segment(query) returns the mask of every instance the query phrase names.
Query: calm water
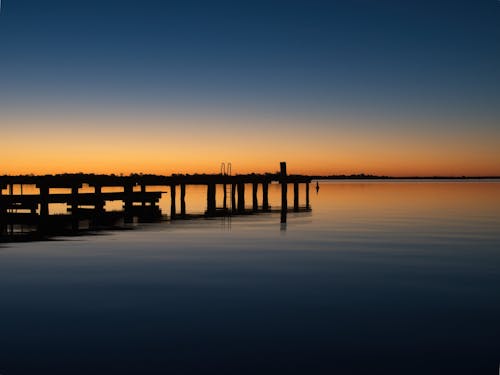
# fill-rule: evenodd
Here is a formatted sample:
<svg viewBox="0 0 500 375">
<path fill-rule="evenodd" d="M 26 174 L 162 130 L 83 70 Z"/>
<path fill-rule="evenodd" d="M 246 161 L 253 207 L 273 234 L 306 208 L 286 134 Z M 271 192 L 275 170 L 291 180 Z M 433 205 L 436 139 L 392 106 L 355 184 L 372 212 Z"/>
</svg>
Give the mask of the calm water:
<svg viewBox="0 0 500 375">
<path fill-rule="evenodd" d="M 277 214 L 144 225 L 136 230 L 45 242 L 1 245 L 0 250 L 0 374 L 277 374 L 447 374 L 497 374 L 500 356 L 500 182 L 354 182 L 323 183 L 318 195 L 312 193 L 312 213 L 289 214 L 287 228 L 281 228 Z M 271 205 L 279 195 L 275 185 Z M 201 192 L 195 200 L 204 201 Z"/>
</svg>

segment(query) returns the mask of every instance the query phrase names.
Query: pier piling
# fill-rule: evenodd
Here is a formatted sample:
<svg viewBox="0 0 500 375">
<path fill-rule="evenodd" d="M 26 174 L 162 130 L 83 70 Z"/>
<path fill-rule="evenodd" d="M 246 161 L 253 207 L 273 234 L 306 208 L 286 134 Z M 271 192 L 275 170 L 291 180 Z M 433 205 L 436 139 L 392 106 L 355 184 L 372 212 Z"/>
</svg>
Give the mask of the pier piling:
<svg viewBox="0 0 500 375">
<path fill-rule="evenodd" d="M 216 214 L 216 185 L 213 183 L 211 183 L 207 185 L 207 215 L 210 216 L 215 216 Z"/>
<path fill-rule="evenodd" d="M 281 209 L 281 223 L 286 223 L 287 217 L 287 179 L 286 162 L 281 162 L 280 165 L 280 181 L 282 190 Z"/>
<path fill-rule="evenodd" d="M 226 210 L 227 210 L 227 185 L 225 184 L 223 184 L 223 209 Z"/>
<path fill-rule="evenodd" d="M 142 184 L 141 185 L 141 192 L 144 198 L 144 194 L 146 191 L 146 185 Z M 146 205 L 146 201 L 143 197 L 143 199 L 141 203 L 142 208 L 143 212 L 144 213 Z"/>
<path fill-rule="evenodd" d="M 262 185 L 262 203 L 263 201 L 262 207 L 263 211 L 268 211 L 269 209 L 269 205 L 268 188 L 268 184 L 267 182 L 263 182 Z"/>
<path fill-rule="evenodd" d="M 181 184 L 180 187 L 180 196 L 181 212 L 181 216 L 184 217 L 185 217 L 186 213 L 186 204 L 185 200 L 186 190 L 186 186 L 185 184 Z"/>
<path fill-rule="evenodd" d="M 297 212 L 299 211 L 299 184 L 296 182 L 294 182 L 294 211 Z"/>
<path fill-rule="evenodd" d="M 133 200 L 132 196 L 133 192 L 133 188 L 132 184 L 128 183 L 127 182 L 124 186 L 124 200 L 125 218 L 125 222 L 129 223 L 133 221 Z"/>
<path fill-rule="evenodd" d="M 71 220 L 72 230 L 74 231 L 78 231 L 79 227 L 78 208 L 78 197 L 79 187 L 80 186 L 76 185 L 71 188 L 71 216 L 72 216 Z"/>
<path fill-rule="evenodd" d="M 231 189 L 231 211 L 232 213 L 236 212 L 236 185 L 237 184 L 233 183 Z"/>
<path fill-rule="evenodd" d="M 3 192 L 1 191 L 6 187 L 2 185 L 0 185 L 0 235 L 4 233 L 5 229 L 5 221 L 6 223 L 5 217 L 6 211 L 5 206 L 3 202 L 3 200 L 1 200 Z"/>
<path fill-rule="evenodd" d="M 95 200 L 94 209 L 97 215 L 103 214 L 104 210 L 105 203 L 102 197 L 102 187 L 99 185 L 95 185 L 94 188 L 94 192 Z"/>
<path fill-rule="evenodd" d="M 46 218 L 49 214 L 49 204 L 48 200 L 49 194 L 49 187 L 46 185 L 42 185 L 38 186 L 40 193 L 40 214 L 41 218 Z"/>
<path fill-rule="evenodd" d="M 309 190 L 310 186 L 309 182 L 306 182 L 306 209 L 309 210 L 310 208 L 310 194 Z"/>
<path fill-rule="evenodd" d="M 254 212 L 258 211 L 258 200 L 257 196 L 258 190 L 258 183 L 254 182 L 252 185 L 252 196 L 253 198 L 252 203 L 253 203 L 252 207 Z"/>
<path fill-rule="evenodd" d="M 244 213 L 245 209 L 245 184 L 240 182 L 237 186 L 238 186 L 238 213 Z"/>
<path fill-rule="evenodd" d="M 78 211 L 78 194 L 79 186 L 76 186 L 76 185 L 71 188 L 71 209 L 72 215 L 77 215 Z"/>
<path fill-rule="evenodd" d="M 171 219 L 175 219 L 176 215 L 176 186 L 175 184 L 171 184 L 170 186 L 171 204 L 171 208 L 170 213 Z"/>
</svg>

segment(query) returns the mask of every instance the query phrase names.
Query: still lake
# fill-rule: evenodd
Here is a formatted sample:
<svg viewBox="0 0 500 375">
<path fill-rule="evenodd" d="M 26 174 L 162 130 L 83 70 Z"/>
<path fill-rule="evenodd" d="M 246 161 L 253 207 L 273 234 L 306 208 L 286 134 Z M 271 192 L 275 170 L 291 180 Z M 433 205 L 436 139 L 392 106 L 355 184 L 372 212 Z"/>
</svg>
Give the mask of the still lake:
<svg viewBox="0 0 500 375">
<path fill-rule="evenodd" d="M 352 181 L 320 183 L 320 192 L 311 191 L 311 213 L 289 213 L 286 227 L 281 226 L 279 213 L 145 224 L 131 230 L 38 242 L 0 245 L 0 375 L 49 374 L 469 374 L 497 374 L 500 358 L 500 182 L 486 181 Z M 188 191 L 188 201 L 203 202 L 203 191 Z M 271 203 L 279 201 L 279 185 L 270 185 Z"/>
</svg>

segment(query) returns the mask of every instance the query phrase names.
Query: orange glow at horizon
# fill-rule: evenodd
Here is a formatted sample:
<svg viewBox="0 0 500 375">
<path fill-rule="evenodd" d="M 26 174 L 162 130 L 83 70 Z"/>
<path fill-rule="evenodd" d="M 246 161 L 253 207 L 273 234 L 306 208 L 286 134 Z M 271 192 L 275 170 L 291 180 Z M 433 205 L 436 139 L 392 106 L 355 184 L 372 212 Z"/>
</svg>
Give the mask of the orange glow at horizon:
<svg viewBox="0 0 500 375">
<path fill-rule="evenodd" d="M 426 175 L 461 176 L 500 175 L 500 142 L 497 134 L 472 134 L 466 131 L 447 133 L 410 127 L 397 131 L 375 126 L 372 131 L 348 122 L 323 122 L 316 120 L 231 117 L 169 117 L 164 118 L 144 117 L 82 117 L 47 117 L 35 120 L 29 116 L 13 117 L 0 121 L 3 131 L 2 140 L 0 174 L 111 173 L 119 174 L 142 173 L 168 174 L 175 173 L 218 173 L 221 162 L 232 162 L 233 173 L 274 172 L 278 170 L 280 161 L 288 161 L 289 173 L 324 175 L 337 174 L 369 174 L 403 176 L 421 176 Z"/>
</svg>

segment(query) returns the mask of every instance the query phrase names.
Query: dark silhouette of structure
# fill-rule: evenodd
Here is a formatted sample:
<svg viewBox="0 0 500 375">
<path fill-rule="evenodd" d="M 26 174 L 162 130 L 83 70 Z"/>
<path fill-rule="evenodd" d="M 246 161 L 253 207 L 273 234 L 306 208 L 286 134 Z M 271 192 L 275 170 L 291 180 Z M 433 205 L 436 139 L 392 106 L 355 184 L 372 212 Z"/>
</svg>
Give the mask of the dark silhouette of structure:
<svg viewBox="0 0 500 375">
<path fill-rule="evenodd" d="M 282 187 L 281 222 L 285 223 L 288 209 L 287 200 L 287 184 L 294 184 L 294 211 L 310 210 L 309 189 L 310 177 L 298 175 L 286 175 L 286 163 L 282 161 L 280 173 L 231 175 L 231 164 L 221 166 L 221 174 L 183 175 L 162 176 L 158 175 L 134 175 L 125 177 L 112 175 L 73 174 L 38 176 L 0 176 L 0 233 L 6 234 L 8 227 L 15 224 L 36 226 L 40 232 L 52 232 L 68 227 L 70 231 L 78 231 L 80 221 L 86 219 L 96 226 L 109 226 L 119 218 L 131 223 L 135 218 L 142 221 L 158 220 L 163 216 L 158 204 L 164 191 L 147 192 L 147 186 L 163 186 L 169 188 L 170 196 L 170 220 L 183 219 L 194 216 L 186 213 L 186 185 L 207 185 L 207 202 L 204 217 L 209 217 L 266 212 L 272 212 L 269 204 L 268 189 L 270 183 L 279 182 Z M 32 195 L 13 194 L 13 185 L 35 185 L 40 193 Z M 48 205 L 53 203 L 62 203 L 68 206 L 68 215 L 50 215 Z M 106 201 L 123 201 L 123 212 L 105 212 Z M 251 209 L 245 208 L 245 184 L 252 184 L 252 202 Z M 216 205 L 216 185 L 223 185 L 224 196 L 222 208 Z M 299 207 L 299 185 L 302 183 L 306 185 L 306 205 Z M 119 187 L 124 190 L 120 192 L 104 192 L 103 187 Z M 71 193 L 50 193 L 53 188 L 71 189 Z M 94 192 L 78 192 L 84 184 L 94 188 Z M 180 213 L 177 209 L 177 187 L 180 187 Z M 258 185 L 262 186 L 262 204 L 259 206 Z M 8 194 L 2 194 L 2 189 L 9 187 Z"/>
</svg>

